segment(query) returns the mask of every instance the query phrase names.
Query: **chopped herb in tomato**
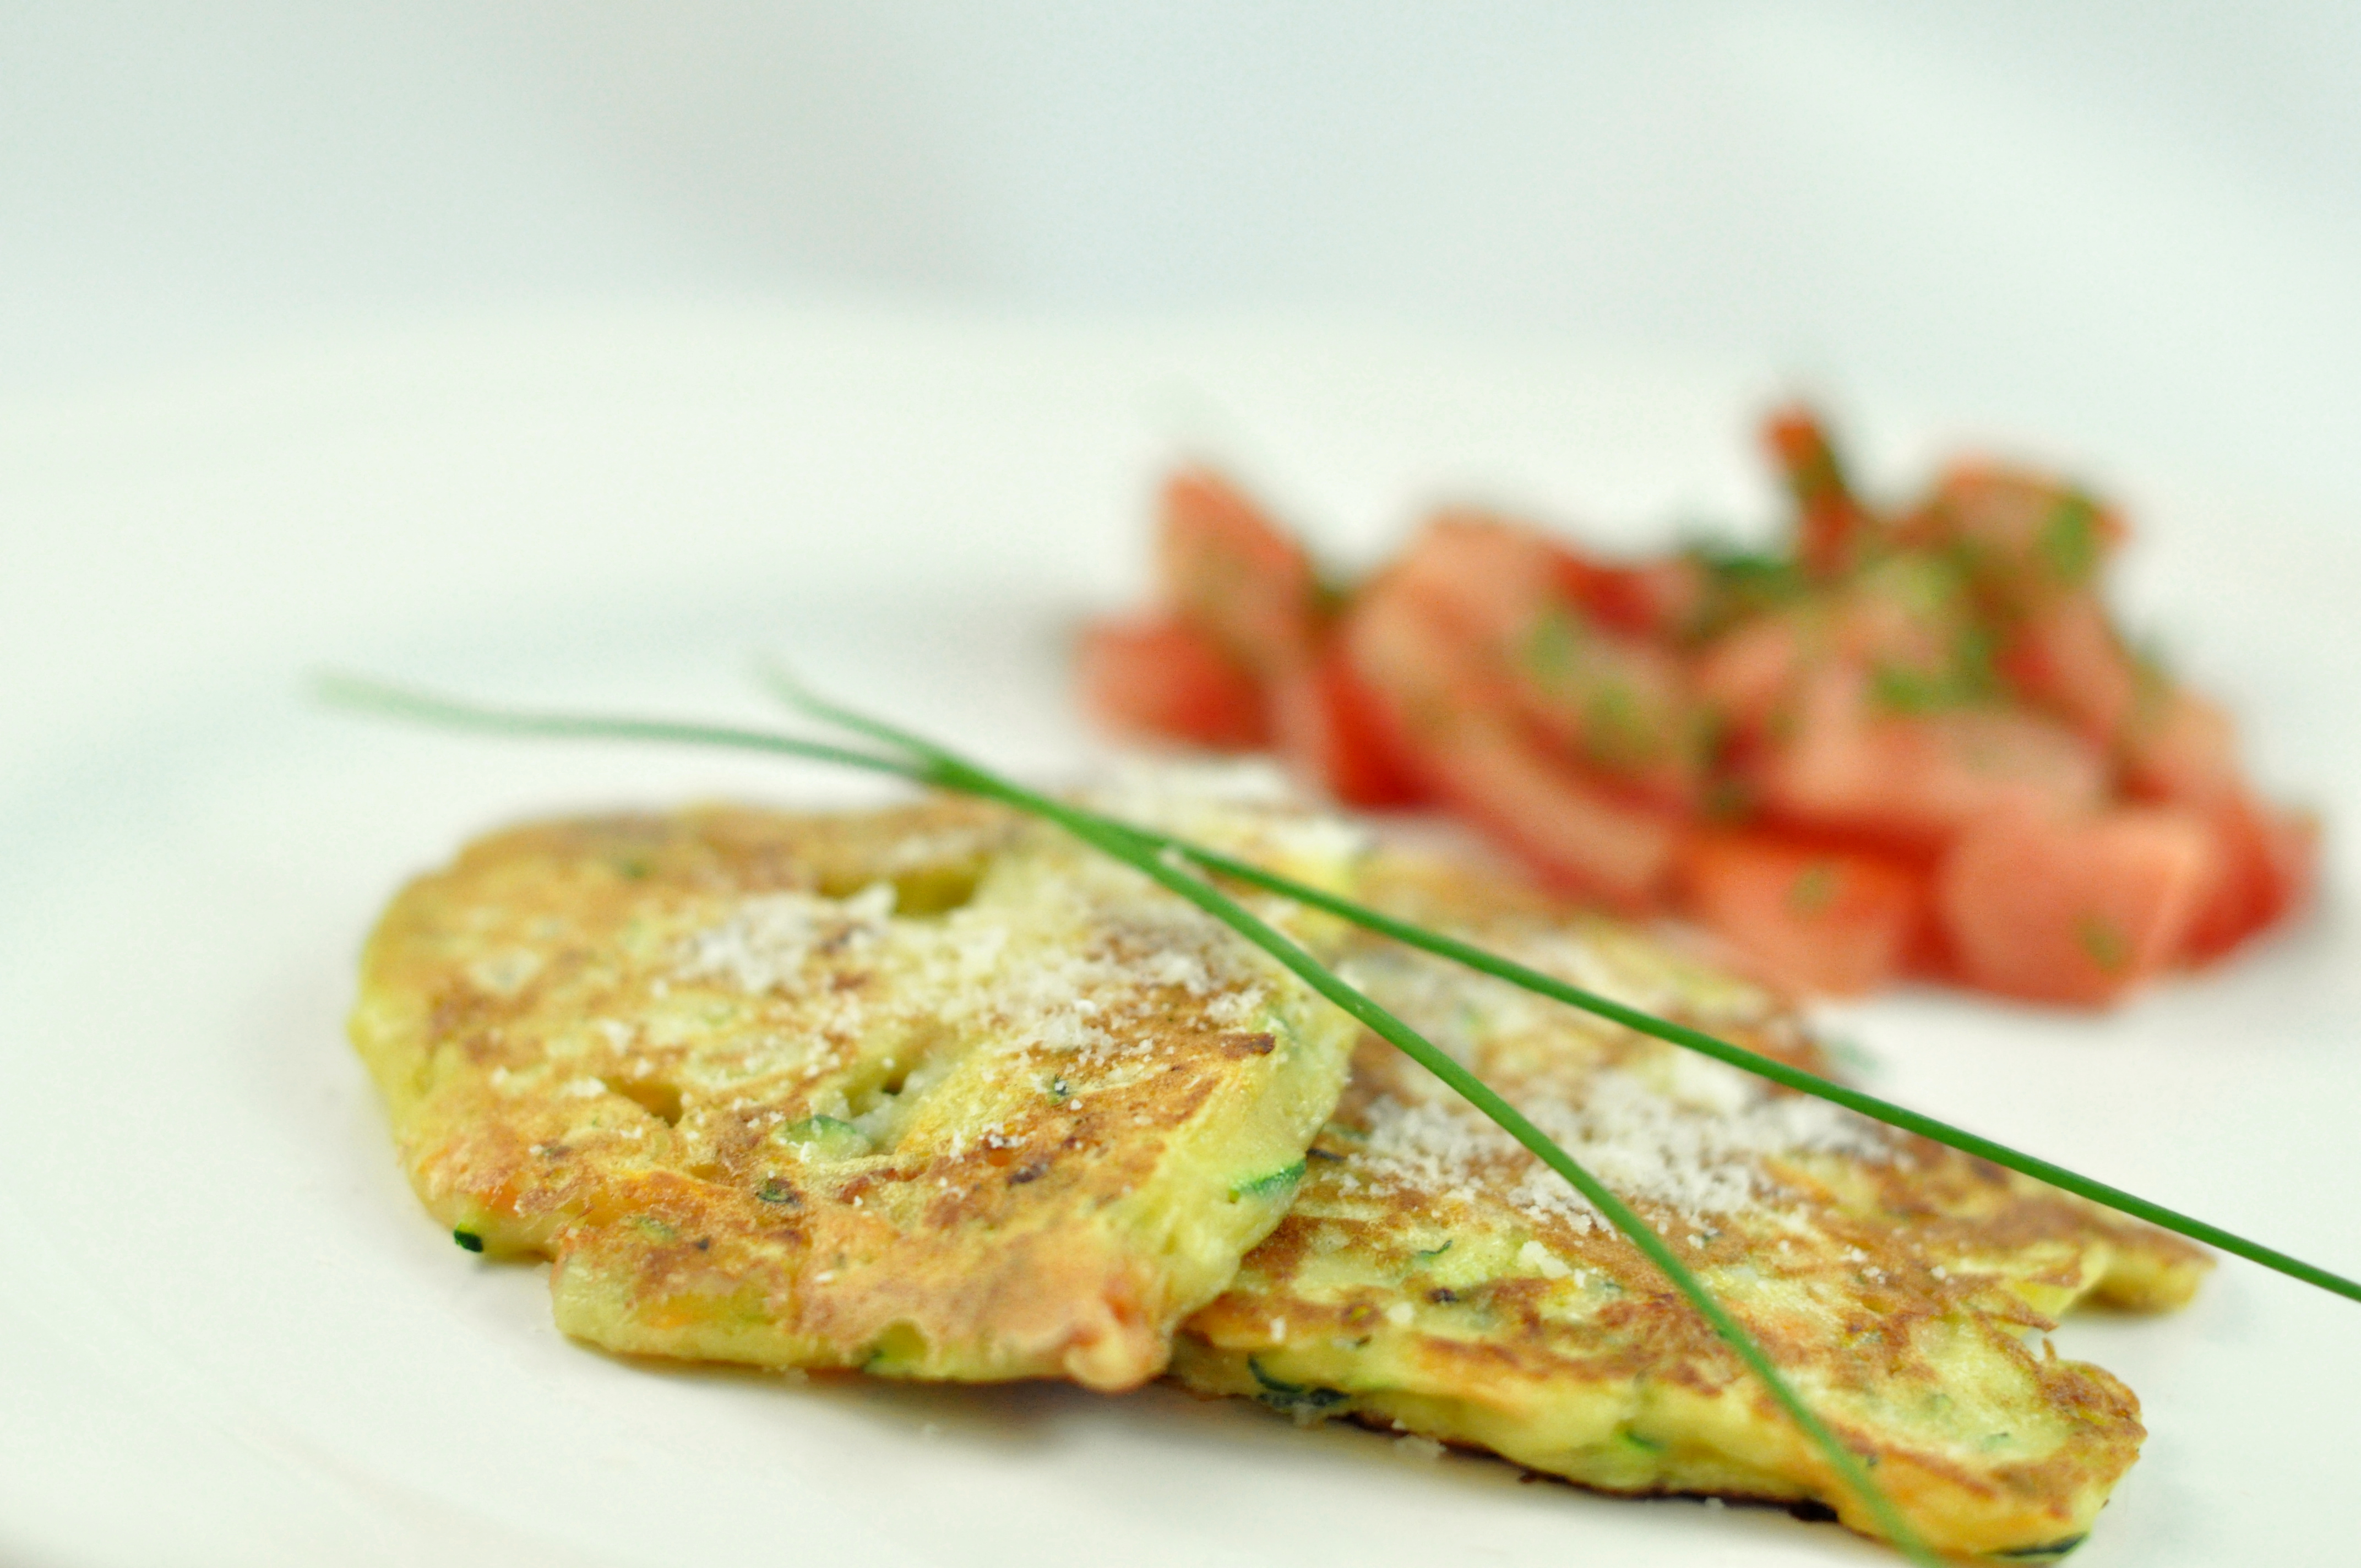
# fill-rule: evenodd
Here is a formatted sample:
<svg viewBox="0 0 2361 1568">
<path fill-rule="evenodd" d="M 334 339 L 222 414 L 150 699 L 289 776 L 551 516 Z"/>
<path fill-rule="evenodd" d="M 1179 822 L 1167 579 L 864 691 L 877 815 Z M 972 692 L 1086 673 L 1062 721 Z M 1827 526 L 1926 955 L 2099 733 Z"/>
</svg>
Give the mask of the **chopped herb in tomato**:
<svg viewBox="0 0 2361 1568">
<path fill-rule="evenodd" d="M 2077 491 L 2070 491 L 2059 499 L 2039 533 L 2037 548 L 2055 582 L 2061 587 L 2080 587 L 2090 579 L 2099 561 L 2102 543 L 2098 512 L 2091 499 Z"/>
<path fill-rule="evenodd" d="M 2077 921 L 2075 930 L 2077 938 L 2082 949 L 2103 971 L 2112 974 L 2124 970 L 2131 957 L 2131 946 L 2118 927 L 2104 916 L 2087 914 Z"/>
<path fill-rule="evenodd" d="M 2080 485 L 2022 466 L 1972 459 L 1945 466 L 1916 497 L 1884 499 L 1865 488 L 1816 411 L 1790 405 L 1766 420 L 1763 440 L 1786 497 L 1774 547 L 1693 539 L 1657 558 L 1610 555 L 1528 522 L 1469 508 L 1439 511 L 1393 561 L 1356 583 L 1320 571 L 1306 550 L 1233 486 L 1193 471 L 1166 489 L 1159 609 L 1134 621 L 1104 621 L 1082 664 L 1098 710 L 1167 738 L 1218 746 L 1268 745 L 1309 784 L 1360 806 L 1429 806 L 1459 816 L 1556 888 L 1631 912 L 1681 914 L 1708 927 L 1766 979 L 1802 991 L 1860 992 L 1909 973 L 2048 1002 L 2099 1006 L 2171 967 L 2209 963 L 2301 906 L 2319 850 L 2307 818 L 2260 798 L 2241 775 L 2228 715 L 2157 665 L 2103 604 L 2103 570 L 2126 531 L 2118 512 Z"/>
</svg>

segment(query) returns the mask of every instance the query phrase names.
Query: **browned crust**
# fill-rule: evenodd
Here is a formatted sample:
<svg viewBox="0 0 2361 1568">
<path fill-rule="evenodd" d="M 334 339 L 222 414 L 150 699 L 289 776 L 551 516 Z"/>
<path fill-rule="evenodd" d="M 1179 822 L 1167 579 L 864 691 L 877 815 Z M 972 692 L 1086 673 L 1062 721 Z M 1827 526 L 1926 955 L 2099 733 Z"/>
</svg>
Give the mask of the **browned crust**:
<svg viewBox="0 0 2361 1568">
<path fill-rule="evenodd" d="M 1187 1167 L 1206 1139 L 1283 1111 L 1301 1124 L 1282 1165 L 1320 1124 L 1342 1075 L 1337 1045 L 1307 1046 L 1290 1023 L 1242 1029 L 1214 1017 L 1185 984 L 1140 982 L 1119 998 L 1124 1051 L 1085 1069 L 1053 1052 L 1008 1049 L 956 1083 L 990 1134 L 916 1125 L 892 1147 L 818 1163 L 781 1146 L 780 1128 L 828 1111 L 827 1093 L 895 1094 L 915 1061 L 958 1058 L 950 1025 L 898 1002 L 903 978 L 876 970 L 858 949 L 828 954 L 802 989 L 756 996 L 677 972 L 679 939 L 752 896 L 793 890 L 841 897 L 883 878 L 897 883 L 905 907 L 958 904 L 1000 856 L 1030 851 L 1021 824 L 989 807 L 940 800 L 897 812 L 817 817 L 726 808 L 534 825 L 488 837 L 398 897 L 368 948 L 354 1039 L 385 1091 L 406 1167 L 429 1209 L 497 1254 L 547 1256 L 560 1325 L 620 1351 L 968 1378 L 1065 1376 L 1098 1387 L 1130 1387 L 1162 1369 L 1176 1320 L 1217 1289 L 1281 1201 L 1193 1233 L 1157 1205 L 1227 1204 L 1226 1173 Z M 1154 957 L 1116 929 L 1092 939 L 1117 964 Z"/>
<path fill-rule="evenodd" d="M 1484 1448 L 1598 1490 L 1690 1493 L 1829 1503 L 1850 1527 L 1874 1534 L 1872 1521 L 1688 1302 L 1627 1243 L 1605 1227 L 1510 1204 L 1507 1195 L 1532 1164 L 1521 1151 L 1478 1171 L 1473 1204 L 1373 1168 L 1361 1153 L 1373 1105 L 1414 1091 L 1416 1069 L 1369 1038 L 1290 1217 L 1247 1258 L 1231 1289 L 1190 1320 L 1175 1374 L 1200 1392 L 1242 1394 L 1306 1415 L 1345 1415 Z M 1758 1210 L 1699 1218 L 1642 1201 L 1642 1214 L 1740 1318 L 1843 1441 L 1873 1459 L 1878 1482 L 1938 1546 L 1969 1553 L 2019 1551 L 2078 1536 L 2136 1457 L 2145 1435 L 2133 1393 L 2104 1371 L 2026 1349 L 2024 1340 L 2082 1300 L 2146 1310 L 2185 1302 L 2210 1262 L 2191 1245 L 1931 1142 L 1895 1138 L 1880 1157 L 1820 1153 L 1769 1162 L 1784 1194 Z M 1579 1091 L 1590 1073 L 1641 1065 L 1673 1047 L 1572 1022 L 1543 1050 L 1530 1037 L 1479 1046 L 1473 1065 L 1513 1100 Z M 1445 910 L 1477 939 L 1503 947 L 1542 916 L 1523 898 L 1487 923 L 1482 893 L 1445 876 L 1397 879 L 1395 896 L 1426 920 Z M 1773 1010 L 1709 1025 L 1727 1037 L 1823 1070 L 1808 1041 Z M 1517 1254 L 1527 1241 L 1546 1249 L 1546 1270 Z"/>
</svg>

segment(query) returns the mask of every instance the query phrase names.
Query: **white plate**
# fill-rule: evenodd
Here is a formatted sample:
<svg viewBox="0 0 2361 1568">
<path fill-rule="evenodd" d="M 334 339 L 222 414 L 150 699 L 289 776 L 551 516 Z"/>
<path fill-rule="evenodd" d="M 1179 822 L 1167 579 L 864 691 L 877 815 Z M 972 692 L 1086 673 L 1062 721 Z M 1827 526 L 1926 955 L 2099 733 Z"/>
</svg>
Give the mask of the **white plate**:
<svg viewBox="0 0 2361 1568">
<path fill-rule="evenodd" d="M 0 721 L 0 1559 L 69 1563 L 696 1563 L 752 1560 L 1015 1563 L 1866 1563 L 1891 1559 L 1838 1531 L 1768 1512 L 1605 1500 L 1466 1458 L 1420 1465 L 1369 1433 L 1314 1431 L 1159 1391 L 1115 1401 L 1053 1387 L 951 1391 L 662 1369 L 598 1355 L 553 1332 L 539 1272 L 461 1255 L 415 1208 L 340 1027 L 356 943 L 391 887 L 479 828 L 522 813 L 706 795 L 844 795 L 845 781 L 735 758 L 457 740 L 325 715 L 301 695 L 305 671 L 336 663 L 505 696 L 747 715 L 743 662 L 775 650 L 831 687 L 1032 771 L 1071 769 L 1094 754 L 1063 706 L 1059 636 L 1073 613 L 1138 589 L 1147 488 L 1172 447 L 1214 449 L 1299 511 L 1334 555 L 1367 560 L 1421 501 L 1444 490 L 1509 496 L 1639 543 L 1684 515 L 1762 511 L 1744 428 L 1765 388 L 1744 376 L 1272 329 L 1098 333 L 741 312 L 514 323 L 368 345 L 1 421 Z M 1854 1009 L 1840 1025 L 1875 1058 L 1878 1087 L 2353 1271 L 2361 1262 L 2349 1207 L 2361 1098 L 2361 937 L 2334 894 L 2352 877 L 2341 837 L 2323 912 L 2235 966 L 2096 1021 L 1918 995 Z M 2153 1436 L 2081 1563 L 2341 1561 L 2361 1397 L 2361 1310 L 2234 1264 L 2177 1318 L 2077 1321 L 2057 1337 L 2140 1390 Z M 2361 762 L 2344 710 L 2361 676 L 2345 598 L 2361 561 L 2336 531 L 2139 472 L 2162 487 L 2131 569 L 2133 596 L 2249 714 L 2268 771 L 2348 823 L 2361 819 Z M 1882 466 L 1924 448 L 1925 426 L 1872 430 Z"/>
</svg>

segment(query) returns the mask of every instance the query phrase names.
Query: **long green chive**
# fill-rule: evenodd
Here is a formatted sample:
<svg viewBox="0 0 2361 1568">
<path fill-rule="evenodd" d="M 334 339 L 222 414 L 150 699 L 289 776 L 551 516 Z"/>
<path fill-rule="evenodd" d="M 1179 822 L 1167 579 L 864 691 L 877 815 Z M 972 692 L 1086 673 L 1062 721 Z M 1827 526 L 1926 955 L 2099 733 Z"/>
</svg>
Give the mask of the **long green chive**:
<svg viewBox="0 0 2361 1568">
<path fill-rule="evenodd" d="M 1043 801 L 1045 806 L 1131 835 L 1140 844 L 1165 853 L 1178 853 L 1204 870 L 1322 910 L 1404 944 L 1715 1059 L 2033 1178 L 2054 1187 L 2254 1262 L 2334 1294 L 2361 1301 L 2360 1283 L 2212 1224 L 2028 1154 L 1683 1025 L 1632 1008 L 1501 956 L 1220 852 L 1075 808 Z M 1014 787 L 919 737 L 818 700 L 774 672 L 767 679 L 787 699 L 824 718 L 973 777 L 983 788 L 1038 815 L 1041 808 L 1005 794 Z M 950 787 L 973 790 L 976 786 L 954 782 Z"/>
<path fill-rule="evenodd" d="M 2361 1283 L 2070 1169 L 1688 1026 L 1645 1013 L 1461 940 L 1410 923 L 1239 860 L 1143 829 L 1133 829 L 1146 844 L 1181 854 L 1206 871 L 1315 907 L 1402 943 L 1803 1092 L 2027 1176 L 2084 1199 L 2248 1260 L 2339 1296 L 2361 1301 Z"/>
<path fill-rule="evenodd" d="M 2361 1300 L 2361 1283 L 2092 1178 L 1686 1025 L 1656 1017 L 1468 943 L 1390 916 L 1332 893 L 1173 837 L 1059 805 L 1161 853 L 1178 853 L 1206 871 L 1314 907 L 1410 946 L 1956 1149 L 2348 1299 Z M 906 755 L 885 756 L 769 731 L 640 718 L 608 718 L 489 708 L 372 682 L 335 676 L 323 681 L 320 692 L 332 702 L 436 724 L 504 734 L 653 740 L 765 751 L 853 766 L 961 793 L 989 793 L 1030 812 L 1037 809 L 1002 793 L 1012 788 L 918 737 L 823 703 L 774 674 L 772 683 L 801 707 L 895 746 Z"/>
<path fill-rule="evenodd" d="M 613 719 L 566 714 L 506 712 L 349 678 L 324 682 L 322 694 L 335 702 L 426 721 L 511 734 L 664 740 L 754 749 L 851 765 L 1002 802 L 1054 824 L 1195 905 L 1259 948 L 1318 992 L 1436 1076 L 1570 1183 L 1675 1285 L 1808 1437 L 1892 1543 L 1914 1563 L 1939 1568 L 1938 1560 L 1852 1452 L 1825 1425 L 1781 1375 L 1768 1354 L 1643 1219 L 1480 1079 L 1189 866 L 1190 849 L 1019 786 L 914 735 L 788 689 L 806 709 L 906 751 L 906 760 L 767 732 L 633 718 Z"/>
<path fill-rule="evenodd" d="M 1474 1073 L 1185 864 L 1184 854 L 1168 854 L 1130 829 L 1086 812 L 1077 811 L 950 759 L 943 759 L 957 787 L 1027 810 L 1152 878 L 1208 913 L 1270 955 L 1324 997 L 1431 1072 L 1568 1181 L 1672 1281 L 1821 1451 L 1847 1486 L 1863 1503 L 1888 1539 L 1916 1563 L 1938 1563 L 1863 1465 L 1795 1393 L 1758 1343 L 1642 1218 Z"/>
<path fill-rule="evenodd" d="M 779 682 L 785 694 L 810 713 L 901 748 L 933 768 L 945 787 L 1002 802 L 1054 824 L 1195 905 L 1259 948 L 1324 997 L 1439 1079 L 1569 1182 L 1672 1281 L 1823 1453 L 1849 1490 L 1862 1502 L 1888 1540 L 1916 1563 L 1939 1563 L 1855 1454 L 1828 1429 L 1793 1389 L 1761 1346 L 1641 1216 L 1473 1072 L 1194 871 L 1187 869 L 1187 848 L 1018 785 L 909 732 L 821 701 L 797 687 Z"/>
<path fill-rule="evenodd" d="M 363 681 L 330 678 L 322 687 L 329 700 L 437 724 L 508 734 L 655 740 L 764 751 L 861 769 L 1001 802 L 1050 821 L 1214 915 L 1449 1085 L 1569 1181 L 1674 1282 L 1825 1453 L 1896 1545 L 1917 1562 L 1935 1562 L 1860 1464 L 1781 1378 L 1764 1353 L 1639 1217 L 1475 1076 L 1184 865 L 1276 894 L 1477 970 L 1961 1151 L 2352 1299 L 2361 1300 L 2361 1284 L 2126 1191 L 1692 1028 L 1653 1016 L 1488 951 L 1172 836 L 1141 828 L 1028 791 L 915 735 L 780 685 L 805 710 L 886 744 L 898 754 L 883 754 L 770 731 L 654 719 L 494 709 Z"/>
<path fill-rule="evenodd" d="M 898 776 L 915 782 L 930 783 L 926 768 L 901 758 L 857 751 L 831 743 L 743 728 L 687 723 L 653 718 L 598 716 L 497 708 L 357 677 L 329 674 L 318 679 L 317 694 L 332 704 L 413 719 L 443 727 L 512 736 L 645 740 L 770 751 Z"/>
</svg>

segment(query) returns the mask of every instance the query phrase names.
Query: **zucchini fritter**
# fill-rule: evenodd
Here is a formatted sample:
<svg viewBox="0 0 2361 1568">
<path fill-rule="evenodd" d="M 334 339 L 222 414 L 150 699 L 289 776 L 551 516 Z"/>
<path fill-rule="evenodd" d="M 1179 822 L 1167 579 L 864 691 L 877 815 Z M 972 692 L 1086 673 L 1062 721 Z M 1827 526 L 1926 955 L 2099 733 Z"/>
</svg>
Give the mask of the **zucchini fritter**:
<svg viewBox="0 0 2361 1568">
<path fill-rule="evenodd" d="M 368 946 L 352 1036 L 385 1094 L 412 1185 L 465 1245 L 552 1259 L 555 1318 L 567 1332 L 617 1351 L 969 1381 L 1055 1376 L 1115 1390 L 1159 1373 L 1177 1321 L 1213 1297 L 1280 1215 L 1343 1084 L 1352 1034 L 1342 1016 L 1234 935 L 1128 870 L 997 810 L 947 801 L 860 816 L 797 817 L 726 808 L 524 827 L 487 839 L 401 894 Z M 1192 819 L 1186 829 L 1313 880 L 1334 882 L 1345 860 L 1333 828 L 1243 806 Z"/>
<path fill-rule="evenodd" d="M 2144 1438 L 2132 1393 L 2101 1369 L 2029 1353 L 2022 1341 L 2079 1299 L 2147 1310 L 2185 1301 L 2206 1264 L 2197 1248 L 2020 1178 L 1465 970 L 1373 941 L 1356 941 L 1345 966 L 1361 986 L 1476 1069 L 1643 1214 L 1768 1350 L 1807 1402 L 1874 1465 L 1877 1480 L 1938 1549 L 2041 1561 L 2078 1541 Z M 1557 1177 L 1372 1036 L 1287 1219 L 1246 1261 L 1231 1288 L 1185 1325 L 1173 1374 L 1196 1392 L 1248 1396 L 1305 1420 L 1344 1416 L 1477 1448 L 1601 1490 L 1820 1501 L 1864 1533 L 1874 1529 L 1814 1448 L 1665 1278 Z M 1770 998 L 1602 919 L 1566 920 L 1443 872 L 1399 863 L 1367 875 L 1361 894 L 1625 1001 L 1811 1066 L 1814 1047 Z"/>
</svg>

